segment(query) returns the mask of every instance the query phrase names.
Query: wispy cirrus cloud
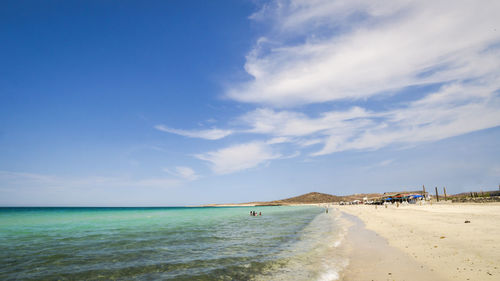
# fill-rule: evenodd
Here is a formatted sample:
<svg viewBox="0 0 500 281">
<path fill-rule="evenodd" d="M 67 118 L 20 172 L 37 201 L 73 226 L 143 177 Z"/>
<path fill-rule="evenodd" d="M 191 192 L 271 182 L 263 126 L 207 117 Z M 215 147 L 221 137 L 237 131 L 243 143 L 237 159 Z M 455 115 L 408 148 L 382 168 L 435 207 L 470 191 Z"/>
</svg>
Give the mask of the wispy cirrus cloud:
<svg viewBox="0 0 500 281">
<path fill-rule="evenodd" d="M 259 108 L 240 117 L 239 121 L 250 127 L 246 132 L 286 137 L 297 137 L 306 136 L 333 129 L 340 129 L 344 127 L 352 125 L 348 122 L 358 119 L 362 119 L 371 116 L 367 111 L 358 107 L 354 107 L 344 111 L 336 111 L 324 112 L 317 118 L 311 118 L 304 113 L 293 111 L 278 111 L 267 108 Z"/>
<path fill-rule="evenodd" d="M 324 145 L 321 149 L 309 155 L 318 156 L 346 150 L 371 150 L 394 144 L 414 144 L 423 142 L 434 141 L 500 125 L 500 98 L 494 92 L 496 86 L 488 83 L 466 84 L 457 83 L 451 85 L 447 85 L 421 99 L 403 104 L 399 107 L 391 110 L 379 111 L 371 111 L 355 107 L 344 111 L 334 111 L 324 112 L 317 117 L 312 118 L 304 113 L 289 111 L 278 111 L 271 109 L 258 109 L 243 116 L 239 119 L 249 127 L 248 131 L 258 134 L 270 135 L 277 139 L 303 147 L 313 145 Z"/>
<path fill-rule="evenodd" d="M 156 125 L 154 129 L 165 132 L 179 135 L 192 138 L 200 138 L 210 140 L 215 140 L 223 138 L 232 134 L 233 132 L 230 130 L 213 129 L 197 130 L 190 130 L 176 129 L 172 128 L 162 125 Z"/>
<path fill-rule="evenodd" d="M 199 176 L 192 168 L 184 166 L 178 166 L 173 169 L 168 169 L 166 168 L 163 170 L 170 174 L 183 179 L 191 181 L 199 178 Z"/>
<path fill-rule="evenodd" d="M 275 149 L 299 155 L 301 150 L 308 150 L 307 156 L 312 157 L 350 150 L 373 150 L 392 145 L 404 146 L 435 141 L 479 130 L 500 126 L 500 28 L 500 1 L 467 1 L 463 0 L 413 1 L 362 0 L 344 1 L 316 0 L 277 0 L 269 2 L 249 18 L 269 28 L 256 42 L 254 47 L 246 56 L 245 70 L 249 74 L 250 80 L 231 84 L 225 94 L 232 100 L 256 105 L 255 109 L 242 114 L 231 124 L 240 126 L 237 130 L 229 129 L 219 135 L 244 133 L 251 138 L 244 143 L 197 155 L 199 159 L 211 162 L 214 172 L 223 174 L 246 169 L 283 156 L 276 156 Z M 318 104 L 322 110 L 309 110 Z M 181 135 L 192 137 L 185 131 L 179 131 Z"/>
<path fill-rule="evenodd" d="M 282 156 L 278 153 L 274 152 L 270 145 L 262 142 L 252 142 L 250 143 L 244 143 L 231 146 L 214 151 L 196 155 L 197 158 L 211 163 L 211 167 L 214 172 L 218 174 L 227 174 L 255 167 L 270 160 L 276 159 Z"/>
<path fill-rule="evenodd" d="M 500 51 L 491 47 L 499 43 L 499 32 L 495 30 L 500 25 L 497 14 L 500 4 L 492 1 L 364 1 L 311 1 L 293 0 L 289 1 L 275 1 L 252 18 L 270 23 L 273 27 L 269 35 L 260 39 L 253 50 L 248 54 L 245 69 L 253 78 L 246 83 L 238 84 L 228 90 L 227 95 L 235 100 L 272 106 L 290 106 L 347 99 L 356 100 L 403 88 L 407 86 L 479 78 L 494 72 L 498 74 Z"/>
<path fill-rule="evenodd" d="M 404 107 L 388 111 L 374 113 L 369 126 L 361 126 L 348 134 L 341 134 L 346 139 L 338 138 L 334 133 L 326 141 L 323 149 L 313 155 L 324 155 L 339 151 L 358 149 L 376 149 L 393 144 L 413 144 L 439 140 L 483 129 L 500 126 L 500 113 L 497 109 L 500 105 L 500 98 L 493 92 L 496 86 L 492 88 L 492 85 L 465 85 L 458 84 L 443 86 L 440 90 L 424 98 L 410 103 Z"/>
<path fill-rule="evenodd" d="M 251 132 L 291 138 L 297 144 L 305 146 L 323 144 L 322 148 L 310 155 L 317 156 L 352 149 L 376 149 L 393 144 L 404 144 L 438 140 L 500 125 L 499 100 L 500 78 L 500 28 L 500 21 L 495 12 L 500 8 L 500 4 L 489 1 L 472 2 L 468 1 L 313 1 L 292 0 L 270 2 L 250 18 L 271 25 L 269 34 L 262 37 L 247 57 L 245 68 L 252 77 L 248 82 L 237 84 L 228 90 L 227 95 L 235 100 L 266 106 L 244 115 L 240 119 L 247 123 Z M 342 100 L 349 109 L 319 112 L 314 118 L 299 110 L 276 110 L 283 107 L 294 108 L 316 103 L 334 103 Z M 436 84 L 439 90 L 420 93 L 416 95 L 407 89 L 418 85 L 422 86 Z M 386 106 L 381 109 L 366 109 L 371 97 L 382 97 Z"/>
</svg>

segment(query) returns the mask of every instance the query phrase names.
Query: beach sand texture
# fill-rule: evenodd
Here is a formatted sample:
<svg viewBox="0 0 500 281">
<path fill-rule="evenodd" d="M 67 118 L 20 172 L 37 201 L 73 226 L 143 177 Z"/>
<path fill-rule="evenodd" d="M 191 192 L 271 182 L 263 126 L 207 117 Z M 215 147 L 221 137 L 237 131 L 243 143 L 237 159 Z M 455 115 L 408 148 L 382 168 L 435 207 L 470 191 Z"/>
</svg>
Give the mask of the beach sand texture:
<svg viewBox="0 0 500 281">
<path fill-rule="evenodd" d="M 349 229 L 346 242 L 343 248 L 349 257 L 349 264 L 342 273 L 341 281 L 360 281 L 371 280 L 375 281 L 386 280 L 410 281 L 433 280 L 445 280 L 442 276 L 418 263 L 404 252 L 394 247 L 389 246 L 387 240 L 383 238 L 375 232 L 366 228 L 361 220 L 354 216 L 344 215 L 352 225 Z"/>
<path fill-rule="evenodd" d="M 340 211 L 359 217 L 365 224 L 367 229 L 372 230 L 385 239 L 386 243 L 409 256 L 414 262 L 413 267 L 421 267 L 425 274 L 435 273 L 435 280 L 500 280 L 500 204 L 495 203 L 485 204 L 445 204 L 437 204 L 388 206 L 387 209 L 383 206 L 363 205 L 338 206 Z M 382 259 L 390 259 L 390 255 L 380 256 L 376 262 L 381 263 L 377 275 L 358 277 L 364 280 L 408 280 L 416 278 L 403 277 L 389 276 L 387 271 L 391 268 L 405 267 L 409 263 L 402 264 L 397 261 L 390 265 L 391 262 L 383 264 Z M 355 254 L 353 262 L 360 261 Z M 431 280 L 423 277 L 416 280 Z"/>
</svg>

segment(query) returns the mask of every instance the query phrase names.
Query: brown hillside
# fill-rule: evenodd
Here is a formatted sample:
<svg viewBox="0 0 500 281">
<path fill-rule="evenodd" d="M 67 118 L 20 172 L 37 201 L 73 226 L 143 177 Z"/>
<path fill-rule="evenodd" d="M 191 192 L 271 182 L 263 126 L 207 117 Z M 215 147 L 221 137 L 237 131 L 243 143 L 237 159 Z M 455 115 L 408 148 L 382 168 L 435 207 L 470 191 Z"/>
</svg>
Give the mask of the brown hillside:
<svg viewBox="0 0 500 281">
<path fill-rule="evenodd" d="M 337 202 L 342 201 L 342 198 L 340 197 L 328 194 L 320 193 L 316 192 L 312 192 L 306 194 L 286 199 L 273 201 L 269 203 L 284 204 L 288 204 L 309 203 L 326 203 Z"/>
</svg>

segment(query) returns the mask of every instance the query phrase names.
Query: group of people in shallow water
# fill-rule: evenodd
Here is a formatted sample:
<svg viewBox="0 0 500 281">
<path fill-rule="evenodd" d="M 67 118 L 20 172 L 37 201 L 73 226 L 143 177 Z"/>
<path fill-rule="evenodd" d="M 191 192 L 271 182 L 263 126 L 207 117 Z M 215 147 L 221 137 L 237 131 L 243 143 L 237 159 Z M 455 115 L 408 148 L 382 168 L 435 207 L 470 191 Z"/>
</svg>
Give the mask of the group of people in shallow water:
<svg viewBox="0 0 500 281">
<path fill-rule="evenodd" d="M 250 211 L 250 216 L 256 216 L 262 216 L 261 212 L 258 213 L 258 215 L 257 214 L 255 211 Z"/>
</svg>

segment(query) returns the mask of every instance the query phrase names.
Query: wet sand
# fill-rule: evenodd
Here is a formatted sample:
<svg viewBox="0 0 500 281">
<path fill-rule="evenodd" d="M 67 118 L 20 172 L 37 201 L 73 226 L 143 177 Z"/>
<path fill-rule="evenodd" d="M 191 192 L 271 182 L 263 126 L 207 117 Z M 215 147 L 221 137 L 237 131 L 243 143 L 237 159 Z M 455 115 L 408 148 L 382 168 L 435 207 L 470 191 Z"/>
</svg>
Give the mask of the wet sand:
<svg viewBox="0 0 500 281">
<path fill-rule="evenodd" d="M 431 280 L 444 280 L 444 278 L 432 270 L 418 263 L 402 251 L 389 245 L 387 240 L 380 236 L 374 231 L 366 229 L 364 223 L 357 217 L 350 215 L 344 215 L 352 224 L 347 236 L 345 249 L 351 261 L 341 276 L 341 280 L 348 281 L 357 281 L 372 280 L 376 281 L 385 280 L 403 280 L 408 281 Z"/>
<path fill-rule="evenodd" d="M 337 206 L 342 212 L 353 215 L 362 220 L 366 227 L 362 224 L 354 225 L 348 235 L 347 244 L 351 246 L 351 263 L 346 270 L 343 280 L 500 280 L 500 204 L 446 204 L 395 206 L 381 207 L 359 205 L 355 206 Z"/>
</svg>

